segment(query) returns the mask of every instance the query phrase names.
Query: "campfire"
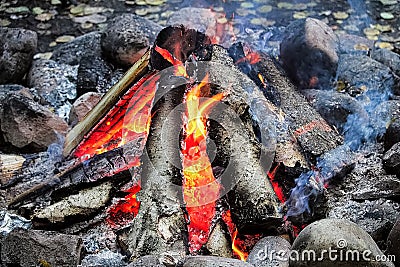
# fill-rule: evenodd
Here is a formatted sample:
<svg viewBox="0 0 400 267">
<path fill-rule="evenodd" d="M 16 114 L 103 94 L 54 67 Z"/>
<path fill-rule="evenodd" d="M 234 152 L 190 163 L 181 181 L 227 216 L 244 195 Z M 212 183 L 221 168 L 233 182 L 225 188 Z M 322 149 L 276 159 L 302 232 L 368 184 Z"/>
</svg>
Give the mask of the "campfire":
<svg viewBox="0 0 400 267">
<path fill-rule="evenodd" d="M 161 266 L 196 266 L 197 260 L 206 262 L 214 256 L 223 257 L 230 266 L 248 266 L 238 260 L 255 264 L 254 260 L 264 248 L 286 247 L 286 251 L 302 248 L 299 238 L 319 220 L 328 217 L 337 218 L 335 202 L 344 183 L 356 175 L 373 155 L 369 147 L 380 147 L 391 115 L 383 104 L 393 97 L 391 90 L 375 91 L 358 84 L 358 88 L 350 87 L 336 80 L 338 91 L 318 90 L 325 78 L 325 70 L 299 78 L 289 56 L 278 58 L 237 40 L 229 24 L 214 27 L 214 36 L 183 25 L 167 26 L 159 32 L 153 44 L 67 135 L 62 145 L 62 157 L 53 173 L 23 192 L 16 194 L 8 204 L 8 209 L 19 215 L 1 214 L 21 230 L 32 227 L 38 231 L 58 231 L 72 236 L 84 235 L 85 253 L 94 255 L 103 249 L 94 239 L 116 240 L 111 246 L 127 259 L 152 266 L 151 259 Z M 47 164 L 41 155 L 28 160 L 17 156 L 11 158 L 0 155 L 6 177 L 0 182 L 3 189 L 11 188 L 22 179 L 14 175 L 15 171 L 23 173 L 42 168 Z M 385 164 L 396 167 L 386 168 L 393 184 L 398 185 L 398 165 L 391 154 L 385 154 Z M 364 201 L 362 194 L 366 191 L 368 202 L 381 198 L 365 189 L 358 195 L 352 196 L 351 201 Z M 374 256 L 391 245 L 373 242 Z M 373 237 L 376 241 L 388 236 L 388 226 Z M 398 201 L 398 190 L 389 196 L 389 206 Z M 400 213 L 397 207 L 387 222 L 393 227 L 392 217 Z M 76 250 L 83 254 L 81 240 L 75 244 Z M 38 259 L 41 266 L 49 266 L 46 259 Z M 346 68 L 343 62 L 337 69 Z M 9 225 L 9 232 L 16 228 Z M 272 237 L 280 241 L 268 241 Z"/>
</svg>

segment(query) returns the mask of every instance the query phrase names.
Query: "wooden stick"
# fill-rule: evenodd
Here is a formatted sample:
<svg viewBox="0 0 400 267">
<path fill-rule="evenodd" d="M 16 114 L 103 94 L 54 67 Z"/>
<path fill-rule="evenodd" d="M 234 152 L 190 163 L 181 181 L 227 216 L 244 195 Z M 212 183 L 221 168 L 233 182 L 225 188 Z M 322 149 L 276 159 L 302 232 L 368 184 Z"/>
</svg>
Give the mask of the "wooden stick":
<svg viewBox="0 0 400 267">
<path fill-rule="evenodd" d="M 125 74 L 103 97 L 100 101 L 84 118 L 81 122 L 80 122 L 67 134 L 64 147 L 63 153 L 64 157 L 68 157 L 71 153 L 78 145 L 95 125 L 105 116 L 111 107 L 115 105 L 122 95 L 129 89 L 129 85 L 137 79 L 145 70 L 149 63 L 150 57 L 150 50 L 148 50 Z"/>
</svg>

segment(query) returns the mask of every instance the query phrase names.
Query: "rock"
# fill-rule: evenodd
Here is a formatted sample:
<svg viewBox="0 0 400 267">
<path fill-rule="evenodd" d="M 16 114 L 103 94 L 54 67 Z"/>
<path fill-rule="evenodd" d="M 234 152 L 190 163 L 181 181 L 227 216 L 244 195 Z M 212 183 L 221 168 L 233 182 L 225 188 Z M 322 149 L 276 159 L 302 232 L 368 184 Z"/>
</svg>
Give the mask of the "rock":
<svg viewBox="0 0 400 267">
<path fill-rule="evenodd" d="M 383 161 L 384 166 L 388 173 L 392 173 L 398 175 L 400 178 L 400 142 L 394 145 L 384 154 Z"/>
<path fill-rule="evenodd" d="M 252 264 L 256 267 L 289 267 L 289 256 L 291 245 L 287 240 L 281 237 L 275 236 L 270 236 L 260 239 L 248 255 L 247 262 Z"/>
<path fill-rule="evenodd" d="M 165 267 L 165 265 L 161 263 L 157 257 L 152 255 L 147 255 L 149 256 L 144 256 L 139 258 L 133 262 L 128 265 L 128 267 Z"/>
<path fill-rule="evenodd" d="M 389 125 L 387 128 L 386 132 L 384 135 L 384 140 L 385 148 L 386 150 L 391 148 L 394 144 L 400 142 L 400 100 L 392 100 L 387 103 L 386 111 L 389 115 L 390 116 Z"/>
<path fill-rule="evenodd" d="M 335 77 L 338 64 L 338 39 L 329 26 L 319 20 L 311 18 L 300 20 L 290 23 L 285 32 L 280 47 L 280 53 L 283 66 L 292 80 L 301 88 L 325 88 L 329 87 L 334 76 Z"/>
<path fill-rule="evenodd" d="M 10 28 L 0 27 L 0 84 L 11 83 L 21 83 L 21 80 L 29 69 L 37 46 L 37 33 L 29 30 L 14 28 Z"/>
<path fill-rule="evenodd" d="M 290 261 L 290 266 L 296 267 L 300 266 L 331 267 L 345 266 L 354 267 L 361 266 L 365 267 L 370 266 L 395 266 L 389 262 L 380 262 L 372 261 L 378 257 L 384 255 L 380 250 L 372 238 L 363 230 L 354 223 L 346 220 L 334 219 L 324 219 L 313 223 L 304 228 L 294 242 L 292 246 Z"/>
<path fill-rule="evenodd" d="M 189 28 L 194 29 L 200 32 L 205 34 L 210 37 L 214 37 L 217 36 L 217 19 L 224 15 L 212 11 L 211 9 L 203 8 L 189 7 L 185 7 L 173 13 L 168 20 L 167 24 L 172 26 L 183 25 Z"/>
<path fill-rule="evenodd" d="M 18 148 L 27 150 L 31 153 L 37 151 L 45 151 L 50 144 L 58 141 L 58 135 L 63 135 L 68 131 L 68 126 L 64 120 L 57 116 L 49 110 L 25 96 L 20 94 L 9 94 L 1 103 L 0 113 L 1 129 L 5 141 Z"/>
<path fill-rule="evenodd" d="M 38 95 L 50 106 L 55 109 L 57 115 L 67 120 L 71 105 L 69 101 L 76 98 L 76 90 L 77 68 L 66 64 L 60 64 L 52 60 L 42 60 L 35 60 L 29 73 L 28 78 L 28 85 L 33 88 L 34 88 Z"/>
<path fill-rule="evenodd" d="M 108 25 L 107 29 L 103 32 L 101 40 L 101 46 L 105 55 L 110 61 L 118 64 L 124 67 L 129 67 L 140 58 L 154 41 L 158 33 L 161 29 L 161 27 L 153 22 L 141 17 L 131 14 L 124 14 L 113 19 Z"/>
<path fill-rule="evenodd" d="M 16 229 L 9 234 L 4 240 L 1 249 L 1 256 L 2 262 L 8 266 L 20 266 L 25 267 L 36 266 L 41 263 L 46 266 L 78 266 L 82 252 L 82 241 L 80 237 L 72 235 L 67 235 L 56 232 L 35 230 Z"/>
<path fill-rule="evenodd" d="M 94 214 L 108 203 L 113 186 L 111 182 L 105 182 L 105 183 L 83 190 L 76 194 L 71 195 L 39 211 L 34 214 L 33 222 L 39 225 L 44 222 L 44 223 L 61 224 L 70 222 L 77 218 L 82 219 L 82 217 L 87 217 Z"/>
<path fill-rule="evenodd" d="M 215 226 L 210 233 L 209 237 L 205 246 L 210 253 L 210 255 L 214 256 L 230 258 L 232 257 L 232 248 L 231 239 L 227 237 L 227 232 L 223 227 L 219 221 Z"/>
<path fill-rule="evenodd" d="M 371 57 L 375 60 L 387 66 L 391 69 L 394 74 L 395 78 L 395 84 L 393 88 L 393 93 L 400 96 L 400 55 L 389 50 L 385 49 L 377 49 L 372 52 Z"/>
<path fill-rule="evenodd" d="M 90 254 L 85 257 L 81 262 L 81 266 L 90 267 L 122 267 L 127 265 L 127 264 L 124 260 L 124 256 L 118 253 L 113 252 L 109 250 L 102 250 L 102 251 L 96 254 Z"/>
<path fill-rule="evenodd" d="M 185 259 L 183 266 L 184 267 L 213 267 L 217 266 L 220 267 L 249 267 L 254 266 L 250 264 L 236 259 L 226 258 L 211 256 L 190 256 Z"/>
<path fill-rule="evenodd" d="M 348 115 L 353 114 L 358 114 L 359 118 L 360 117 L 368 118 L 368 115 L 360 103 L 354 98 L 350 96 L 345 93 L 341 93 L 334 91 L 309 89 L 307 90 L 302 90 L 302 94 L 306 96 L 306 97 L 310 103 L 321 115 L 330 125 L 334 126 L 341 131 L 343 130 L 343 127 L 347 120 Z"/>
<path fill-rule="evenodd" d="M 70 42 L 59 45 L 53 52 L 51 60 L 55 61 L 60 64 L 67 64 L 72 66 L 75 65 L 79 65 L 82 58 L 87 54 L 91 54 L 96 53 L 101 55 L 101 46 L 100 42 L 101 38 L 101 32 L 95 31 L 81 36 L 77 38 Z"/>
<path fill-rule="evenodd" d="M 361 36 L 349 34 L 340 34 L 338 35 L 339 41 L 339 53 L 342 54 L 355 54 L 368 55 L 370 51 L 374 50 L 374 41 Z"/>
<path fill-rule="evenodd" d="M 6 97 L 8 93 L 17 92 L 23 89 L 27 89 L 25 87 L 21 85 L 12 84 L 9 84 L 5 85 L 0 85 L 0 101 L 1 101 Z"/>
<path fill-rule="evenodd" d="M 362 94 L 368 91 L 372 93 L 373 92 L 379 93 L 379 97 L 386 98 L 394 85 L 395 80 L 390 69 L 386 66 L 366 56 L 358 55 L 343 54 L 340 57 L 338 69 L 338 81 L 347 83 L 350 90 L 355 91 L 350 93 L 353 97 Z"/>
<path fill-rule="evenodd" d="M 390 255 L 394 255 L 396 259 L 395 263 L 396 267 L 400 266 L 400 249 L 399 251 L 400 245 L 400 218 L 399 218 L 393 227 L 389 234 L 387 241 L 387 254 Z"/>
<path fill-rule="evenodd" d="M 83 119 L 86 115 L 100 100 L 102 96 L 102 94 L 93 92 L 89 92 L 81 96 L 74 102 L 70 111 L 69 118 L 69 124 L 74 125 Z"/>
</svg>

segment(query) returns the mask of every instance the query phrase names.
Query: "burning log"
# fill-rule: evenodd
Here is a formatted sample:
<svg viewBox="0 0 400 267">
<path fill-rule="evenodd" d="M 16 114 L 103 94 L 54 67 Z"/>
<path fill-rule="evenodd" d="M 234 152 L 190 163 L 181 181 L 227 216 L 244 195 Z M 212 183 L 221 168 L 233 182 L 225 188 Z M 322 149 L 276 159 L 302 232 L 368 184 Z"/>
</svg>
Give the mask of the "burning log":
<svg viewBox="0 0 400 267">
<path fill-rule="evenodd" d="M 194 71 L 199 72 L 205 71 L 209 73 L 211 83 L 215 88 L 213 93 L 225 93 L 222 102 L 228 106 L 217 105 L 209 118 L 216 121 L 226 130 L 221 131 L 210 129 L 210 134 L 216 144 L 219 151 L 216 159 L 225 169 L 220 178 L 228 197 L 233 219 L 239 230 L 246 232 L 256 227 L 268 228 L 280 221 L 282 217 L 278 210 L 280 204 L 268 179 L 267 172 L 272 162 L 276 143 L 274 130 L 274 124 L 278 123 L 279 112 L 261 93 L 250 79 L 236 68 L 225 49 L 218 46 L 213 46 L 211 62 L 202 62 L 204 68 L 196 66 Z M 258 123 L 262 146 L 254 133 L 253 125 L 254 121 Z M 226 159 L 222 159 L 218 154 L 230 156 L 226 166 Z"/>
<path fill-rule="evenodd" d="M 251 65 L 247 62 L 241 63 L 243 67 L 250 67 L 249 76 L 258 83 L 262 82 L 267 98 L 276 91 L 280 95 L 280 100 L 279 104 L 282 111 L 286 114 L 285 119 L 288 123 L 290 132 L 308 156 L 315 157 L 319 156 L 335 148 L 343 142 L 342 138 L 308 103 L 306 99 L 298 92 L 296 88 L 291 82 L 284 72 L 272 58 L 264 53 L 260 53 L 258 62 Z M 231 55 L 237 63 L 239 59 L 246 56 L 240 44 L 236 44 L 231 50 Z"/>
<path fill-rule="evenodd" d="M 183 101 L 184 86 L 172 89 L 176 83 L 166 84 L 159 83 L 152 111 L 153 117 L 146 146 L 148 159 L 144 158 L 141 185 L 142 189 L 138 194 L 138 198 L 141 203 L 139 212 L 134 220 L 128 240 L 129 248 L 133 258 L 145 255 L 156 255 L 166 260 L 171 260 L 176 263 L 185 256 L 187 249 L 184 241 L 185 223 L 183 211 L 181 207 L 182 203 L 181 190 L 181 175 L 179 169 L 179 161 L 179 134 L 182 124 L 182 119 L 179 109 L 172 118 L 170 113 Z M 166 77 L 172 77 L 173 73 L 167 71 Z M 164 78 L 160 81 L 170 80 Z"/>
<path fill-rule="evenodd" d="M 100 101 L 86 116 L 86 117 L 71 130 L 66 137 L 63 154 L 65 157 L 70 156 L 75 147 L 81 142 L 86 134 L 97 124 L 104 117 L 111 107 L 115 105 L 118 101 L 121 96 L 129 89 L 129 85 L 140 77 L 144 72 L 147 68 L 149 61 L 150 51 L 144 54 L 142 58 L 137 61 L 127 72 L 104 96 Z"/>
</svg>

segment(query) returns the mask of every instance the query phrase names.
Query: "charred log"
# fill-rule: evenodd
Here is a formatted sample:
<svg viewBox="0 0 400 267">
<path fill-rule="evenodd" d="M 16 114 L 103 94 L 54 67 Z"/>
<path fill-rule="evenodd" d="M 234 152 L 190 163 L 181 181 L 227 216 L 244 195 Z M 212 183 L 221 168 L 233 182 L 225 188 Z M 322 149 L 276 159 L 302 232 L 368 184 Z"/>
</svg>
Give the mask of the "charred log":
<svg viewBox="0 0 400 267">
<path fill-rule="evenodd" d="M 220 178 L 225 190 L 223 194 L 227 194 L 233 219 L 239 229 L 245 232 L 255 227 L 268 228 L 280 221 L 282 215 L 278 213 L 279 202 L 267 177 L 267 172 L 273 159 L 276 141 L 273 126 L 278 121 L 278 111 L 270 102 L 266 100 L 257 87 L 250 79 L 236 68 L 223 47 L 213 46 L 212 62 L 204 62 L 196 65 L 192 71 L 196 71 L 200 77 L 205 76 L 205 72 L 209 72 L 210 82 L 214 88 L 215 93 L 225 92 L 222 104 L 215 107 L 209 118 L 219 123 L 226 130 L 222 131 L 210 129 L 210 134 L 216 145 L 218 150 L 216 162 L 223 162 L 225 169 Z M 253 124 L 257 119 L 260 132 L 258 140 L 254 131 Z M 229 161 L 219 158 L 218 154 L 223 155 L 229 155 Z"/>
<path fill-rule="evenodd" d="M 317 157 L 337 147 L 343 141 L 340 135 L 310 106 L 305 98 L 298 92 L 296 88 L 291 82 L 285 73 L 272 57 L 266 54 L 260 52 L 260 61 L 249 67 L 251 68 L 250 75 L 252 79 L 259 79 L 260 74 L 265 80 L 266 88 L 273 88 L 271 92 L 276 91 L 280 97 L 280 106 L 282 110 L 286 115 L 286 120 L 289 125 L 291 133 L 299 143 L 302 149 L 311 157 Z M 236 55 L 235 62 L 239 59 Z M 257 78 L 255 78 L 255 73 L 257 73 Z"/>
<path fill-rule="evenodd" d="M 141 203 L 139 212 L 133 223 L 128 242 L 133 259 L 145 255 L 156 255 L 164 260 L 169 259 L 176 263 L 186 254 L 187 249 L 184 242 L 185 230 L 185 218 L 182 210 L 181 189 L 180 185 L 182 178 L 179 169 L 179 144 L 179 132 L 182 126 L 182 118 L 179 110 L 175 116 L 169 117 L 176 106 L 182 102 L 185 87 L 174 88 L 175 82 L 170 80 L 173 73 L 165 71 L 157 90 L 152 111 L 153 116 L 148 139 L 146 146 L 148 156 L 144 158 L 141 184 L 142 189 L 138 194 L 138 198 Z"/>
</svg>

